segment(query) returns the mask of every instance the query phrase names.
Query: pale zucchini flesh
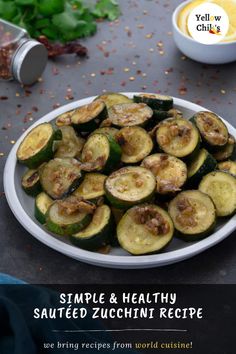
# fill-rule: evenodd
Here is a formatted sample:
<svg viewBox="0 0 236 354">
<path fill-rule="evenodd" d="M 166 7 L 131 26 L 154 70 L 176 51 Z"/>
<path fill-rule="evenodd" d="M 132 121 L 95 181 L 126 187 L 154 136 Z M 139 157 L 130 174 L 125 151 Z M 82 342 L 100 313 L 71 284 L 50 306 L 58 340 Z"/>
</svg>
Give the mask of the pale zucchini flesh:
<svg viewBox="0 0 236 354">
<path fill-rule="evenodd" d="M 230 216 L 234 214 L 236 210 L 236 177 L 232 175 L 227 172 L 221 171 L 214 171 L 214 172 L 207 174 L 202 180 L 199 186 L 199 190 L 209 195 L 212 199 L 214 203 L 216 208 L 217 216 L 222 217 Z"/>
<path fill-rule="evenodd" d="M 133 207 L 127 211 L 121 219 L 117 227 L 117 234 L 118 240 L 122 248 L 134 255 L 140 255 L 153 253 L 157 253 L 167 246 L 172 239 L 174 231 L 174 227 L 171 219 L 167 212 L 158 206 L 151 204 L 145 204 Z"/>
<path fill-rule="evenodd" d="M 121 147 L 122 151 L 121 161 L 124 163 L 129 164 L 137 163 L 144 159 L 144 158 L 150 154 L 153 148 L 153 142 L 149 134 L 144 129 L 140 127 L 135 126 L 133 127 L 128 127 L 122 128 L 116 136 L 116 140 Z"/>
<path fill-rule="evenodd" d="M 105 182 L 105 188 L 106 196 L 110 202 L 114 207 L 121 208 L 127 208 L 134 205 L 150 200 L 154 194 L 156 187 L 156 180 L 152 172 L 147 169 L 143 167 L 124 167 L 110 174 Z"/>
<path fill-rule="evenodd" d="M 218 169 L 229 173 L 236 176 L 236 162 L 231 160 L 227 160 L 229 161 L 225 161 L 218 164 Z"/>
<path fill-rule="evenodd" d="M 189 121 L 185 119 L 181 118 L 169 118 L 160 123 L 157 129 L 156 134 L 156 139 L 160 149 L 169 154 L 179 158 L 184 158 L 188 157 L 195 152 L 198 148 L 200 144 L 200 137 L 198 131 L 194 125 Z"/>
<path fill-rule="evenodd" d="M 98 100 L 102 100 L 106 105 L 107 109 L 108 109 L 114 105 L 117 104 L 128 103 L 132 103 L 132 100 L 130 99 L 126 96 L 122 94 L 118 93 L 109 92 L 107 93 L 99 96 L 94 100 L 100 99 Z"/>
<path fill-rule="evenodd" d="M 18 161 L 26 165 L 30 168 L 38 167 L 42 163 L 49 160 L 53 155 L 53 149 L 54 131 L 52 125 L 49 123 L 42 123 L 36 127 L 31 130 L 23 140 L 20 145 L 17 151 L 17 157 Z"/>
<path fill-rule="evenodd" d="M 69 158 L 78 157 L 82 149 L 85 142 L 85 140 L 81 137 L 80 137 L 76 134 L 74 129 L 70 126 L 62 126 L 60 129 L 62 133 L 62 140 L 58 142 L 56 152 L 54 156 L 60 158 Z"/>
<path fill-rule="evenodd" d="M 205 237 L 209 235 L 215 225 L 216 218 L 216 214 L 215 207 L 211 199 L 208 195 L 197 190 L 188 190 L 180 193 L 170 202 L 168 211 L 173 221 L 175 227 L 186 241 L 192 241 L 200 239 Z"/>
<path fill-rule="evenodd" d="M 73 194 L 78 197 L 81 197 L 87 200 L 93 200 L 97 198 L 103 197 L 105 195 L 104 184 L 105 180 L 108 176 L 98 173 L 86 173 L 82 182 Z"/>
<path fill-rule="evenodd" d="M 148 169 L 153 173 L 156 178 L 156 189 L 157 193 L 165 195 L 166 194 L 173 194 L 180 191 L 185 183 L 187 179 L 187 167 L 185 163 L 179 159 L 173 156 L 167 154 L 161 153 L 157 153 L 159 154 L 154 154 L 149 156 L 144 159 L 141 165 L 142 166 Z"/>
<path fill-rule="evenodd" d="M 35 208 L 34 213 L 35 217 L 41 224 L 45 224 L 46 222 L 46 215 L 49 208 L 52 205 L 53 201 L 45 192 L 42 192 L 36 197 L 35 202 Z"/>
<path fill-rule="evenodd" d="M 78 161 L 72 158 L 66 158 L 62 159 L 56 158 L 44 165 L 40 171 L 40 181 L 43 189 L 51 198 L 56 199 L 60 199 L 66 196 L 74 191 L 78 185 L 82 176 L 80 165 Z"/>
<path fill-rule="evenodd" d="M 80 107 L 76 109 L 71 118 L 71 122 L 74 127 L 78 130 L 80 131 L 89 132 L 97 128 L 99 124 L 103 119 L 107 118 L 107 110 L 104 102 L 100 100 L 97 100 L 91 103 Z"/>
<path fill-rule="evenodd" d="M 76 110 L 73 110 L 66 112 L 58 116 L 56 120 L 56 126 L 60 128 L 60 127 L 67 126 L 71 125 L 71 118 L 75 111 Z"/>
<path fill-rule="evenodd" d="M 119 163 L 121 155 L 121 149 L 117 142 L 110 136 L 102 134 L 94 134 L 89 137 L 84 146 L 82 151 L 81 158 L 82 164 L 87 165 L 90 169 L 90 171 L 103 171 L 107 172 L 113 169 Z"/>
<path fill-rule="evenodd" d="M 127 103 L 123 104 L 117 104 L 111 107 L 108 112 L 109 117 L 109 121 L 110 119 L 112 125 L 119 127 L 134 126 L 140 126 L 144 125 L 152 118 L 153 114 L 153 113 L 152 109 L 145 104 L 143 103 Z"/>
<path fill-rule="evenodd" d="M 112 127 L 100 127 L 102 128 L 98 128 L 91 133 L 90 135 L 97 134 L 104 134 L 108 136 L 112 136 L 115 140 L 116 138 L 116 136 L 119 131 L 119 129 Z"/>
</svg>

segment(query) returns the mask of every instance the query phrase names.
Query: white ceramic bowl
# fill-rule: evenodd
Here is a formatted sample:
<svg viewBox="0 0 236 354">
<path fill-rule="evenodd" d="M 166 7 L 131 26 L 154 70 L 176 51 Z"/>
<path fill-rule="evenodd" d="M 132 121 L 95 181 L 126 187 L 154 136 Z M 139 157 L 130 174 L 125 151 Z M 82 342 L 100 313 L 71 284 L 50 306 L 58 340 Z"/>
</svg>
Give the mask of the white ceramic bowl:
<svg viewBox="0 0 236 354">
<path fill-rule="evenodd" d="M 100 266 L 114 268 L 127 268 L 132 269 L 156 267 L 178 262 L 196 255 L 213 246 L 223 240 L 236 229 L 236 215 L 228 219 L 219 221 L 216 230 L 208 237 L 197 242 L 188 243 L 176 238 L 175 237 L 163 253 L 140 256 L 130 256 L 127 252 L 120 248 L 112 248 L 110 254 L 104 254 L 83 250 L 74 246 L 64 237 L 58 236 L 47 231 L 34 217 L 34 199 L 25 194 L 21 187 L 21 178 L 26 168 L 17 162 L 16 157 L 16 152 L 21 142 L 33 127 L 44 122 L 52 121 L 59 115 L 75 108 L 89 103 L 93 101 L 95 97 L 88 97 L 88 98 L 73 102 L 59 108 L 47 114 L 36 122 L 21 136 L 13 147 L 9 155 L 5 166 L 4 175 L 4 188 L 7 200 L 11 209 L 15 216 L 25 229 L 41 242 L 57 251 L 80 261 Z M 206 110 L 205 108 L 182 99 L 174 98 L 174 103 L 176 108 L 181 110 L 186 118 L 190 118 L 198 111 Z M 236 129 L 227 122 L 224 121 L 232 135 L 236 138 Z M 138 92 L 130 92 L 125 94 L 131 98 Z"/>
<path fill-rule="evenodd" d="M 188 57 L 199 62 L 210 64 L 225 64 L 231 62 L 236 61 L 236 41 L 223 43 L 219 43 L 210 45 L 203 44 L 196 41 L 192 38 L 184 34 L 179 28 L 177 23 L 178 21 L 178 16 L 180 12 L 186 5 L 193 0 L 189 0 L 180 4 L 175 10 L 172 17 L 173 34 L 175 42 L 180 51 Z"/>
</svg>

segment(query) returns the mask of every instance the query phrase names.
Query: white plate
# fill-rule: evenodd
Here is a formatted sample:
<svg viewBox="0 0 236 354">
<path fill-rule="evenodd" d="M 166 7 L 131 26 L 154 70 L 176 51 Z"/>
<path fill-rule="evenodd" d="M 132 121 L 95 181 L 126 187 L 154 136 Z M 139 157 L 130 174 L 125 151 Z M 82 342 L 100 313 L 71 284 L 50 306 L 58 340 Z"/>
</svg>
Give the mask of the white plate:
<svg viewBox="0 0 236 354">
<path fill-rule="evenodd" d="M 177 239 L 173 240 L 163 253 L 154 255 L 136 256 L 131 256 L 120 248 L 114 248 L 108 255 L 82 250 L 68 243 L 66 238 L 56 236 L 50 233 L 40 224 L 35 219 L 33 215 L 34 209 L 34 199 L 28 196 L 22 191 L 21 184 L 21 177 L 25 169 L 22 165 L 18 164 L 16 158 L 16 152 L 20 143 L 29 131 L 35 126 L 41 123 L 55 119 L 58 115 L 82 105 L 86 104 L 92 101 L 96 97 L 90 97 L 66 105 L 51 112 L 40 119 L 27 130 L 20 138 L 11 150 L 7 160 L 4 172 L 4 187 L 8 203 L 15 216 L 25 229 L 41 242 L 54 249 L 68 256 L 80 261 L 100 266 L 114 268 L 124 268 L 128 269 L 148 268 L 166 265 L 184 260 L 198 254 L 220 242 L 224 239 L 236 229 L 236 215 L 224 223 L 218 225 L 215 233 L 203 240 L 189 244 Z M 186 118 L 190 118 L 196 111 L 207 110 L 200 106 L 181 99 L 174 98 L 174 103 L 176 108 L 182 110 Z M 226 122 L 225 122 L 231 134 L 236 138 L 236 129 Z M 135 93 L 124 93 L 128 96 L 132 98 Z"/>
</svg>

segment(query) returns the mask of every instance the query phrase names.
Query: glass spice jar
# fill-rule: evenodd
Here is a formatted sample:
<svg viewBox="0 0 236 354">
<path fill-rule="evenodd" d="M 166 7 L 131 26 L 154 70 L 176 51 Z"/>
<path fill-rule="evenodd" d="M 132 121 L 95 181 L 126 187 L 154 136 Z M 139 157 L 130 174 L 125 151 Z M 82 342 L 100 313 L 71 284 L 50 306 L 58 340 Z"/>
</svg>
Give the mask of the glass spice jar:
<svg viewBox="0 0 236 354">
<path fill-rule="evenodd" d="M 44 45 L 35 40 L 31 39 L 26 30 L 4 20 L 0 19 L 0 79 L 7 80 L 15 79 L 21 83 L 27 85 L 33 84 L 40 76 L 45 68 L 47 61 L 47 51 Z"/>
</svg>

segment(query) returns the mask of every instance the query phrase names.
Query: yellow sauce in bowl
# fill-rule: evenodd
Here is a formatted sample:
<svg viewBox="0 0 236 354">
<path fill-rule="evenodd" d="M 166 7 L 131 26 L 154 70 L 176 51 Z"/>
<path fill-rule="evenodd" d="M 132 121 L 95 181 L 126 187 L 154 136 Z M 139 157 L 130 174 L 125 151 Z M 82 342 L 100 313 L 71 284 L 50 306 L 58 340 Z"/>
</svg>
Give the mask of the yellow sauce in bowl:
<svg viewBox="0 0 236 354">
<path fill-rule="evenodd" d="M 200 0 L 193 0 L 184 7 L 183 8 L 180 12 L 178 18 L 178 26 L 183 33 L 189 36 L 191 36 L 188 30 L 187 24 L 188 20 L 188 18 L 193 9 L 198 6 L 204 3 L 213 3 L 220 6 L 225 10 L 229 17 L 229 20 L 230 24 L 228 32 L 224 39 L 223 38 L 222 42 L 231 42 L 236 41 L 236 0 L 206 0 L 208 1 Z"/>
</svg>

